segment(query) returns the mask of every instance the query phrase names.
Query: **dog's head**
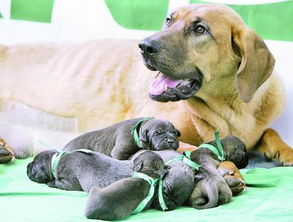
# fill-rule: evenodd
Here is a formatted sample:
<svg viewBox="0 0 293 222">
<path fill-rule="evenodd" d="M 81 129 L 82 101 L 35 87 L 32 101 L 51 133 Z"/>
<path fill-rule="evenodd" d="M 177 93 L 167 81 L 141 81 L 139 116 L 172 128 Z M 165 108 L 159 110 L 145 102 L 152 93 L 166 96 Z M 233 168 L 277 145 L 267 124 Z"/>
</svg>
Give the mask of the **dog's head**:
<svg viewBox="0 0 293 222">
<path fill-rule="evenodd" d="M 222 139 L 221 140 L 221 144 L 222 142 L 225 158 L 225 160 L 233 162 L 238 168 L 243 168 L 247 166 L 248 162 L 248 155 L 247 153 L 245 144 L 238 138 L 234 136 L 228 136 Z M 216 142 L 214 139 L 213 141 L 207 142 L 210 144 L 216 147 L 217 147 Z"/>
<path fill-rule="evenodd" d="M 180 8 L 171 13 L 166 19 L 162 31 L 156 33 L 142 40 L 139 45 L 145 64 L 149 69 L 154 71 L 158 70 L 160 73 L 153 81 L 151 85 L 150 96 L 152 99 L 163 102 L 174 101 L 191 98 L 195 94 L 200 97 L 207 95 L 219 95 L 228 97 L 235 94 L 238 90 L 239 97 L 245 102 L 249 102 L 252 98 L 256 91 L 266 80 L 272 72 L 274 65 L 274 58 L 260 37 L 252 30 L 245 25 L 240 16 L 231 9 L 222 5 L 213 5 L 195 4 Z"/>
<path fill-rule="evenodd" d="M 44 151 L 37 154 L 33 161 L 27 165 L 27 174 L 30 180 L 31 180 L 38 183 L 46 183 L 50 182 L 54 180 L 53 176 L 51 172 L 51 160 L 56 151 L 52 150 L 47 150 L 49 151 Z"/>
<path fill-rule="evenodd" d="M 139 139 L 143 142 L 143 147 L 146 149 L 157 150 L 172 149 L 176 150 L 178 148 L 179 144 L 178 138 L 181 134 L 179 130 L 176 129 L 173 125 L 173 124 L 168 121 L 159 119 L 151 119 L 144 123 L 140 129 Z"/>
<path fill-rule="evenodd" d="M 170 166 L 172 167 L 166 166 L 170 169 L 164 171 L 166 172 L 162 175 L 163 184 L 162 193 L 163 191 L 163 196 L 165 203 L 169 210 L 175 209 L 177 207 L 181 206 L 189 197 L 194 187 L 194 172 L 191 168 L 186 165 L 184 166 L 180 165 L 176 165 L 174 166 Z M 157 209 L 161 209 L 160 206 L 158 198 L 154 198 L 153 206 Z"/>
<path fill-rule="evenodd" d="M 162 158 L 157 154 L 151 151 L 143 151 L 133 157 L 132 162 L 133 160 L 133 169 L 134 171 L 143 173 L 148 175 L 154 178 L 159 178 L 163 171 L 165 167 L 165 164 Z"/>
</svg>

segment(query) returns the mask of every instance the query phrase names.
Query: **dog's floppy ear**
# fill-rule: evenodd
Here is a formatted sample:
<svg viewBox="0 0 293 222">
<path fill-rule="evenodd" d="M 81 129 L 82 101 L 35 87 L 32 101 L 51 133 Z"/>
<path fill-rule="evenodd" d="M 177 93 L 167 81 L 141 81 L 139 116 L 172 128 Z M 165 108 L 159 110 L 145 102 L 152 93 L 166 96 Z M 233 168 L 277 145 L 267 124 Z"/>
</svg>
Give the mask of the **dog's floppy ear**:
<svg viewBox="0 0 293 222">
<path fill-rule="evenodd" d="M 135 163 L 134 168 L 133 170 L 137 172 L 139 172 L 143 167 L 144 164 L 142 159 L 141 161 L 140 161 L 137 163 Z"/>
<path fill-rule="evenodd" d="M 179 130 L 175 129 L 177 137 L 180 137 L 181 136 L 181 132 Z"/>
<path fill-rule="evenodd" d="M 241 56 L 241 62 L 240 66 L 236 75 L 237 87 L 238 92 L 241 100 L 247 103 L 250 101 L 257 90 L 268 78 L 271 74 L 273 70 L 275 62 L 274 58 L 262 39 L 251 29 L 246 27 L 239 30 L 233 30 L 233 37 L 234 43 L 238 46 Z"/>
</svg>

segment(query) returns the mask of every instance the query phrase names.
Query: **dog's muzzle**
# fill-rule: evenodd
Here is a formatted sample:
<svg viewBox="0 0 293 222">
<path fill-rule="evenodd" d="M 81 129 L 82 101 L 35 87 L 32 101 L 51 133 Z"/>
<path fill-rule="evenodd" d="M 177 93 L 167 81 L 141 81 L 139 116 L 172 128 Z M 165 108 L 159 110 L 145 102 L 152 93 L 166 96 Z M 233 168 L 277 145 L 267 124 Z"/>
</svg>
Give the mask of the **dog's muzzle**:
<svg viewBox="0 0 293 222">
<path fill-rule="evenodd" d="M 174 79 L 170 77 L 167 73 L 160 73 L 160 67 L 159 62 L 155 59 L 156 55 L 160 52 L 161 46 L 157 41 L 147 38 L 138 43 L 141 50 L 141 54 L 142 54 L 145 66 L 152 71 L 156 71 L 159 70 L 159 73 L 153 81 L 151 82 L 149 94 L 150 98 L 156 101 L 163 102 L 185 100 L 191 98 L 200 88 L 202 84 L 203 75 L 199 69 L 195 67 L 194 72 L 188 74 L 188 76 L 192 76 L 192 79 Z"/>
</svg>

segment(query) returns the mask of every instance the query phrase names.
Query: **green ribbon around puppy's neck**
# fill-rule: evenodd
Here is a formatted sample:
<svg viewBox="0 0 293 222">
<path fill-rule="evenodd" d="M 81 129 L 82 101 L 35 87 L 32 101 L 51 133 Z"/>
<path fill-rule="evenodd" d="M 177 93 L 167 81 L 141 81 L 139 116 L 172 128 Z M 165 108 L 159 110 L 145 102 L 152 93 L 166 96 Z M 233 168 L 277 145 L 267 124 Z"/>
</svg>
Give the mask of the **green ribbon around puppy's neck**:
<svg viewBox="0 0 293 222">
<path fill-rule="evenodd" d="M 139 178 L 143 179 L 150 184 L 150 189 L 147 197 L 140 202 L 140 203 L 132 213 L 132 214 L 136 214 L 142 212 L 140 211 L 144 211 L 143 210 L 153 197 L 154 196 L 155 188 L 158 182 L 159 178 L 155 179 L 154 179 L 147 175 L 143 173 L 137 172 L 133 172 L 132 175 L 132 177 Z"/>
<path fill-rule="evenodd" d="M 161 178 L 159 181 L 158 193 L 158 197 L 160 206 L 163 211 L 168 210 L 168 206 L 167 208 L 166 204 L 164 200 L 163 193 L 163 182 Z"/>
<path fill-rule="evenodd" d="M 71 151 L 57 150 L 57 151 L 53 156 L 51 160 L 51 170 L 52 176 L 57 179 L 58 179 L 57 176 L 58 176 L 57 173 L 58 166 L 62 156 L 65 154 L 75 152 L 81 152 L 85 153 L 89 154 L 87 153 L 91 153 L 93 152 L 92 150 L 84 149 L 79 149 L 77 150 Z"/>
<path fill-rule="evenodd" d="M 131 134 L 133 137 L 134 141 L 139 148 L 143 148 L 143 146 L 142 142 L 139 138 L 139 128 L 140 130 L 141 125 L 143 122 L 154 118 L 151 117 L 147 117 L 140 119 L 131 129 Z"/>
<path fill-rule="evenodd" d="M 205 148 L 209 149 L 215 153 L 220 161 L 224 161 L 225 160 L 223 147 L 220 140 L 218 131 L 215 131 L 214 133 L 215 141 L 216 139 L 217 148 L 214 146 L 213 145 L 204 143 L 199 146 L 199 148 Z"/>
<path fill-rule="evenodd" d="M 185 151 L 183 155 L 180 155 L 170 160 L 165 163 L 166 165 L 171 163 L 172 162 L 177 161 L 179 160 L 183 162 L 193 169 L 198 170 L 201 165 L 198 164 L 194 162 L 190 159 L 191 153 L 190 151 Z"/>
</svg>

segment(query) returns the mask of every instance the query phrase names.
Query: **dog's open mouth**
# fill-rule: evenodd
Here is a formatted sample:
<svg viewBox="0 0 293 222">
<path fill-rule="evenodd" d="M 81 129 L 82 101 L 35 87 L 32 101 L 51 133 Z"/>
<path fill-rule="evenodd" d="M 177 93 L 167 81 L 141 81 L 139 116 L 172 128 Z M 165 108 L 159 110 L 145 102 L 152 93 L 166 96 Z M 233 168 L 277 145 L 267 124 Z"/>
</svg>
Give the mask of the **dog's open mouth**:
<svg viewBox="0 0 293 222">
<path fill-rule="evenodd" d="M 169 77 L 159 72 L 159 73 L 156 77 L 151 83 L 149 94 L 150 98 L 157 101 L 163 102 L 174 101 L 185 100 L 191 97 L 198 91 L 201 86 L 202 82 L 202 77 L 201 73 L 197 79 L 176 80 Z"/>
</svg>

